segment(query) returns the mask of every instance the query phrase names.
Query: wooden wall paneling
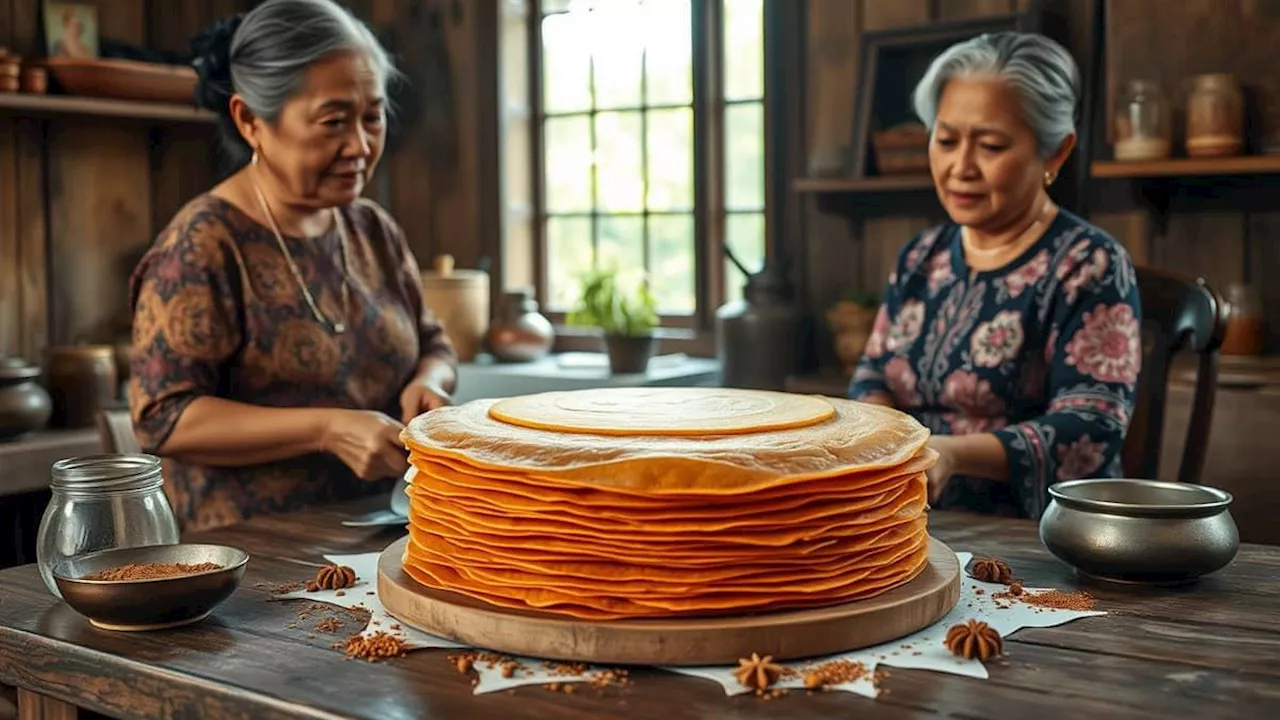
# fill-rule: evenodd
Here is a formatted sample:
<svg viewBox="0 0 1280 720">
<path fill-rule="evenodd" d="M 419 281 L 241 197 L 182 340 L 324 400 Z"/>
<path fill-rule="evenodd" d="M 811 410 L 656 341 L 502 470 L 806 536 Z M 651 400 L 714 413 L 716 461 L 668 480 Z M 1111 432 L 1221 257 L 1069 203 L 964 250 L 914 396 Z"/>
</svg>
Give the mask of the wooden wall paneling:
<svg viewBox="0 0 1280 720">
<path fill-rule="evenodd" d="M 20 356 L 24 354 L 21 325 L 22 316 L 19 271 L 21 265 L 20 246 L 17 231 L 15 186 L 13 182 L 16 150 L 12 123 L 0 118 L 0 358 L 10 355 Z M 12 0 L 0 0 L 0 41 L 11 47 L 15 40 L 12 12 Z"/>
<path fill-rule="evenodd" d="M 476 268 L 481 258 L 478 197 L 480 144 L 479 115 L 478 106 L 480 92 L 496 92 L 496 88 L 482 88 L 476 61 L 479 51 L 478 43 L 487 42 L 482 35 L 481 5 L 494 3 L 463 3 L 461 13 L 452 12 L 450 3 L 439 3 L 445 22 L 445 33 L 457 112 L 456 159 L 452 167 L 440 166 L 431 168 L 433 183 L 432 203 L 436 211 L 433 224 L 435 252 L 453 254 L 459 267 Z M 496 136 L 489 141 L 496 143 Z"/>
<path fill-rule="evenodd" d="M 150 236 L 155 238 L 186 203 L 214 186 L 221 169 L 222 157 L 219 149 L 218 132 L 215 126 L 195 124 L 184 124 L 153 128 L 150 132 L 151 158 L 151 211 Z M 147 0 L 146 28 L 149 47 L 160 50 L 185 53 L 189 51 L 191 38 L 221 17 L 223 8 L 216 8 L 205 2 L 172 3 L 161 0 Z M 133 267 L 120 267 L 120 272 L 131 272 Z"/>
<path fill-rule="evenodd" d="M 49 254 L 46 208 L 45 204 L 47 121 L 20 119 L 12 122 L 12 136 L 16 142 L 12 172 L 16 213 L 15 238 L 21 249 L 19 277 L 19 297 L 22 353 L 29 362 L 41 362 L 49 341 L 50 315 Z"/>
<path fill-rule="evenodd" d="M 1247 243 L 1245 280 L 1261 295 L 1263 314 L 1267 321 L 1267 351 L 1271 353 L 1280 352 L 1280 212 L 1251 213 L 1247 220 Z"/>
<path fill-rule="evenodd" d="M 150 242 L 152 220 L 148 136 L 138 126 L 68 119 L 49 125 L 49 195 L 52 314 L 51 343 L 66 343 L 84 340 L 108 341 L 114 326 L 127 312 L 127 284 L 119 269 L 126 257 Z M 97 7 L 101 34 L 129 42 L 146 43 L 146 0 L 92 0 Z"/>
<path fill-rule="evenodd" d="M 1150 265 L 1152 260 L 1150 220 L 1146 212 L 1141 210 L 1097 212 L 1091 214 L 1089 220 L 1118 240 L 1129 251 L 1132 261 L 1137 265 Z"/>
<path fill-rule="evenodd" d="M 0 356 L 23 356 L 25 351 L 22 335 L 22 298 L 20 272 L 22 265 L 21 243 L 17 231 L 17 185 L 12 181 L 16 173 L 16 155 L 17 151 L 13 123 L 5 122 L 0 127 Z"/>
<path fill-rule="evenodd" d="M 859 284 L 864 292 L 882 292 L 897 256 L 902 248 L 914 234 L 930 224 L 931 209 L 922 208 L 920 216 L 912 216 L 867 218 L 863 222 L 861 239 L 862 255 Z M 933 19 L 934 4 L 929 0 L 900 0 L 896 2 L 880 2 L 876 0 L 862 0 L 863 32 L 926 24 Z M 982 3 L 978 0 L 950 0 L 947 4 L 954 13 L 967 7 L 971 12 Z M 1006 2 L 1003 12 L 1009 10 Z"/>
<path fill-rule="evenodd" d="M 861 3 L 847 0 L 809 0 L 808 16 L 806 112 L 807 120 L 806 147 L 808 175 L 843 173 L 852 129 L 859 62 L 859 46 L 857 39 L 861 31 Z M 806 196 L 805 200 L 804 241 L 796 243 L 804 249 L 803 301 L 814 317 L 814 340 L 819 366 L 836 364 L 832 335 L 824 320 L 824 311 L 844 293 L 853 290 L 860 263 L 860 248 L 856 241 L 859 225 L 835 214 L 817 210 L 814 196 Z"/>
<path fill-rule="evenodd" d="M 17 290 L 19 283 L 17 275 L 19 264 L 18 245 L 12 228 L 15 223 L 10 208 L 14 204 L 5 197 L 11 194 L 9 180 L 11 176 L 13 140 L 9 123 L 0 121 L 0 358 L 9 355 L 21 355 L 19 322 L 21 317 L 21 308 Z M 11 0 L 0 0 L 0 42 L 11 43 L 13 38 Z"/>
<path fill-rule="evenodd" d="M 1204 277 L 1218 292 L 1225 292 L 1227 284 L 1244 280 L 1246 216 L 1237 212 L 1199 212 L 1171 214 L 1165 235 L 1153 239 L 1153 259 L 1156 266 L 1195 277 Z"/>
<path fill-rule="evenodd" d="M 977 18 L 1012 13 L 1018 11 L 1019 0 L 937 0 L 937 20 L 953 20 Z"/>
<path fill-rule="evenodd" d="M 394 29 L 395 42 L 406 80 L 413 84 L 414 108 L 400 120 L 405 123 L 401 128 L 396 152 L 383 160 L 384 170 L 390 177 L 391 203 L 388 209 L 406 233 L 408 243 L 423 266 L 430 266 L 433 256 L 438 252 L 437 233 L 433 228 L 441 204 L 437 199 L 437 176 L 429 167 L 423 115 L 428 111 L 424 105 L 432 100 L 422 96 L 423 64 L 428 49 L 423 41 L 427 19 L 427 3 L 410 0 L 398 0 L 396 4 L 397 22 Z M 458 268 L 470 267 L 460 259 L 456 258 Z"/>
<path fill-rule="evenodd" d="M 3 199 L 3 209 L 0 213 L 0 260 L 7 266 L 0 269 L 0 354 L 21 355 L 31 362 L 40 362 L 48 337 L 49 287 L 46 267 L 48 254 L 43 197 L 45 178 L 44 157 L 45 135 L 41 121 L 5 117 L 0 122 L 3 149 L 0 153 L 0 195 Z M 0 36 L 13 51 L 28 56 L 38 49 L 38 4 L 4 0 L 0 5 Z"/>
</svg>

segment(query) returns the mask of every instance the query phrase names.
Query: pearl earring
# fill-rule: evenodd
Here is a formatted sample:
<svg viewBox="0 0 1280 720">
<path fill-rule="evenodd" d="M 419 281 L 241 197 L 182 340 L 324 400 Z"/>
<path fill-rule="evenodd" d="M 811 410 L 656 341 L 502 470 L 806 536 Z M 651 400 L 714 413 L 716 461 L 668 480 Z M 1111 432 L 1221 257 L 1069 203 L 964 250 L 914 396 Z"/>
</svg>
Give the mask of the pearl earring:
<svg viewBox="0 0 1280 720">
<path fill-rule="evenodd" d="M 1048 171 L 1044 172 L 1044 181 L 1045 187 L 1049 187 L 1056 179 L 1056 174 Z"/>
</svg>

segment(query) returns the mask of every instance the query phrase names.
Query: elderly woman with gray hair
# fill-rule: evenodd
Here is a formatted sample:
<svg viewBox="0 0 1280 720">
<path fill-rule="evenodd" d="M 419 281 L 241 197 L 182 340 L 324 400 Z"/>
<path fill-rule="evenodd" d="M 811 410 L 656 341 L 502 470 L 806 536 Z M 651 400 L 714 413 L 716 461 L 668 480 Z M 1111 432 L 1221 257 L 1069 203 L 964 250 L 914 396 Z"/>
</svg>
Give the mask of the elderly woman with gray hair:
<svg viewBox="0 0 1280 720">
<path fill-rule="evenodd" d="M 851 398 L 894 406 L 913 415 L 932 430 L 939 461 L 928 477 L 932 506 L 1038 518 L 1047 503 L 1047 486 L 1065 479 L 1117 476 L 1140 368 L 1140 306 L 1133 265 L 1124 248 L 1106 233 L 1051 201 L 1047 191 L 1074 147 L 1079 73 L 1064 48 L 1041 35 L 1010 33 L 986 34 L 954 45 L 936 58 L 914 92 L 915 111 L 930 130 L 929 161 L 936 192 L 951 221 L 924 231 L 906 243 L 889 278 L 875 327 L 847 393 Z"/>
<path fill-rule="evenodd" d="M 315 503 L 386 491 L 407 469 L 407 456 L 398 434 L 409 418 L 447 403 L 456 377 L 453 345 L 423 304 L 418 266 L 398 225 L 376 204 L 360 197 L 384 149 L 389 59 L 369 29 L 331 0 L 266 0 L 250 12 L 218 23 L 195 40 L 199 103 L 216 113 L 235 172 L 179 210 L 134 271 L 130 289 L 134 318 L 129 400 L 136 434 L 143 448 L 166 458 L 169 497 L 185 530 L 216 527 L 256 514 L 288 511 Z"/>
</svg>

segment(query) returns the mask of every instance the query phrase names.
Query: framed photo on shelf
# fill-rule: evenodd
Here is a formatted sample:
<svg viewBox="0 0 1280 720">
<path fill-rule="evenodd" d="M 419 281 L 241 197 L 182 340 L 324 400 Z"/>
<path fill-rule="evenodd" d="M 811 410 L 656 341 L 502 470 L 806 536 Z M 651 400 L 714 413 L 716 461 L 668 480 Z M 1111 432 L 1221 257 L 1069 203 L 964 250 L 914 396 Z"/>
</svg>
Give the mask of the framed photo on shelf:
<svg viewBox="0 0 1280 720">
<path fill-rule="evenodd" d="M 851 177 L 862 178 L 891 174 L 900 176 L 912 173 L 927 174 L 927 136 L 922 141 L 912 103 L 913 90 L 935 57 L 954 43 L 985 33 L 1007 31 L 1041 32 L 1042 18 L 1040 11 L 1032 9 L 1020 13 L 965 20 L 928 23 L 924 25 L 863 33 L 860 38 L 860 65 L 848 170 Z M 877 135 L 886 154 L 885 162 L 878 164 L 873 139 Z"/>
<path fill-rule="evenodd" d="M 99 42 L 97 9 L 94 5 L 54 0 L 45 0 L 42 4 L 42 19 L 46 54 L 49 58 L 90 59 L 98 58 L 99 53 Z"/>
</svg>

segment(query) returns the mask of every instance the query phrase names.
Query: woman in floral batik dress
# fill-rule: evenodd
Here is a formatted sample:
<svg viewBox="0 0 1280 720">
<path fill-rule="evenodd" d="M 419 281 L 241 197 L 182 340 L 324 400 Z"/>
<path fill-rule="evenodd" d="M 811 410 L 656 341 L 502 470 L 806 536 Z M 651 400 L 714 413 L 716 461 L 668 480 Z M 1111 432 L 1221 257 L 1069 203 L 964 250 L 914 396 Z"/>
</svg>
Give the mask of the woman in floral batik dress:
<svg viewBox="0 0 1280 720">
<path fill-rule="evenodd" d="M 938 194 L 951 221 L 913 237 L 900 255 L 889 281 L 872 335 L 849 388 L 850 398 L 890 405 L 909 412 L 934 432 L 931 445 L 940 455 L 928 478 L 933 506 L 1038 518 L 1048 501 L 1047 486 L 1071 478 L 1118 476 L 1140 368 L 1140 306 L 1133 265 L 1124 248 L 1106 233 L 1050 201 L 1047 191 L 1075 144 L 1073 117 L 1079 82 L 1075 64 L 1061 46 L 1036 34 L 1000 33 L 962 42 L 940 55 L 915 91 L 916 110 L 930 129 L 929 161 Z"/>
</svg>

